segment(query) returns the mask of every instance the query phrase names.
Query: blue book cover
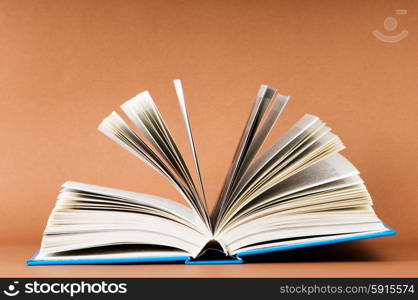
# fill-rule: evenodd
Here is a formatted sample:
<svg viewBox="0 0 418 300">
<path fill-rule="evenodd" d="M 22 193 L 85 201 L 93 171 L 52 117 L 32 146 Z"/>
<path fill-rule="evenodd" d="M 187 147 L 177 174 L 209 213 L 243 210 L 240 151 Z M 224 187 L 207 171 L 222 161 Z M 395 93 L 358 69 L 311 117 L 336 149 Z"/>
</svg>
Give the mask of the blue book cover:
<svg viewBox="0 0 418 300">
<path fill-rule="evenodd" d="M 387 230 L 376 232 L 352 236 L 348 235 L 341 237 L 332 237 L 318 241 L 296 243 L 289 245 L 285 245 L 274 247 L 269 247 L 255 250 L 240 252 L 233 256 L 228 257 L 228 259 L 204 260 L 206 259 L 193 259 L 187 256 L 159 257 L 117 258 L 107 259 L 75 259 L 45 260 L 37 259 L 37 253 L 27 261 L 27 265 L 31 266 L 42 265 L 63 265 L 86 264 L 112 264 L 135 263 L 155 263 L 178 262 L 184 263 L 190 265 L 215 264 L 239 264 L 245 262 L 245 257 L 253 255 L 261 255 L 264 253 L 281 251 L 294 249 L 298 248 L 318 246 L 329 244 L 346 242 L 365 239 L 395 235 L 396 231 L 387 226 Z"/>
</svg>

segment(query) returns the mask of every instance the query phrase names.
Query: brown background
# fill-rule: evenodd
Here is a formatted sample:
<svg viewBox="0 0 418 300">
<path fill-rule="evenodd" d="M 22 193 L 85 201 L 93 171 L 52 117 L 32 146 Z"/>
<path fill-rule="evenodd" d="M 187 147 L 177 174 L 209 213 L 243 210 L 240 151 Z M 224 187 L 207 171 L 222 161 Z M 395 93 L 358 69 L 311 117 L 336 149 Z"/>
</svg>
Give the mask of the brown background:
<svg viewBox="0 0 418 300">
<path fill-rule="evenodd" d="M 310 250 L 293 260 L 305 263 L 254 264 L 245 266 L 178 267 L 166 266 L 122 266 L 106 267 L 110 276 L 150 275 L 189 276 L 330 276 L 369 275 L 416 276 L 418 268 L 416 251 L 418 222 L 417 163 L 418 142 L 417 137 L 418 1 L 235 1 L 0 1 L 0 85 L 1 89 L 0 134 L 0 180 L 1 202 L 0 237 L 3 266 L 0 270 L 1 276 L 50 276 L 103 275 L 100 267 L 25 267 L 24 262 L 38 246 L 49 213 L 54 205 L 59 186 L 67 179 L 155 194 L 179 201 L 179 197 L 166 181 L 96 130 L 101 120 L 126 100 L 146 89 L 151 92 L 179 144 L 191 163 L 182 121 L 171 79 L 182 78 L 209 201 L 213 206 L 259 85 L 265 83 L 278 88 L 281 93 L 291 95 L 292 99 L 268 142 L 273 141 L 305 113 L 317 114 L 340 136 L 348 148 L 344 153 L 360 170 L 374 199 L 376 212 L 388 224 L 399 231 L 396 237 L 350 243 L 352 252 L 367 251 L 365 255 L 349 256 L 344 247 L 333 246 L 321 260 Z M 409 36 L 398 43 L 390 44 L 377 40 L 371 33 L 375 28 L 389 34 L 383 27 L 383 19 L 395 15 L 399 23 L 395 33 L 407 28 Z M 408 9 L 408 16 L 396 16 L 394 9 Z"/>
</svg>

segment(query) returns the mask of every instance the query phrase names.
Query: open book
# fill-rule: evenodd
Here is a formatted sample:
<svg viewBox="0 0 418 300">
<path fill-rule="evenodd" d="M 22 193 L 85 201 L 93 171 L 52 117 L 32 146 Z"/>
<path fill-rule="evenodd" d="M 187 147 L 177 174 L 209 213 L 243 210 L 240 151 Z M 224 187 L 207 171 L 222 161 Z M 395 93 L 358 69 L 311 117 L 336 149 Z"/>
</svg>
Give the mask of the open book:
<svg viewBox="0 0 418 300">
<path fill-rule="evenodd" d="M 162 175 L 177 189 L 189 206 L 155 196 L 70 181 L 63 184 L 56 203 L 47 223 L 39 252 L 28 261 L 28 265 L 176 261 L 182 261 L 189 264 L 210 263 L 241 263 L 247 255 L 395 234 L 395 231 L 385 226 L 376 215 L 372 207 L 372 200 L 356 168 L 338 152 L 345 148 L 341 141 L 324 122 L 315 116 L 306 114 L 276 142 L 261 153 L 260 148 L 281 114 L 289 99 L 266 85 L 261 86 L 245 127 L 223 187 L 213 211 L 209 214 L 204 187 L 182 87 L 180 80 L 175 80 L 174 84 L 188 137 L 194 164 L 191 169 L 186 163 L 156 105 L 147 91 L 139 94 L 121 105 L 126 120 L 114 111 L 98 125 L 101 132 Z M 137 128 L 127 125 L 128 118 Z"/>
</svg>

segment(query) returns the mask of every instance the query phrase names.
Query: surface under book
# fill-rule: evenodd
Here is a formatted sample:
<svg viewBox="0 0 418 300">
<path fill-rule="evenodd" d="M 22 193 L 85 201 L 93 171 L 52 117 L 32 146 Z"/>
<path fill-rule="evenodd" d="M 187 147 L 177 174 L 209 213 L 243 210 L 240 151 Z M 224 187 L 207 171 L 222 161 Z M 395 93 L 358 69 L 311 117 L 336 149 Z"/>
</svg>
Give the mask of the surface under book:
<svg viewBox="0 0 418 300">
<path fill-rule="evenodd" d="M 121 105 L 125 117 L 113 111 L 98 127 L 101 132 L 166 178 L 178 191 L 187 205 L 161 197 L 71 181 L 64 183 L 47 223 L 39 251 L 27 261 L 28 265 L 155 262 L 183 262 L 190 264 L 223 263 L 244 263 L 247 256 L 277 251 L 306 247 L 396 234 L 377 217 L 372 207 L 372 200 L 358 171 L 348 160 L 339 153 L 345 147 L 341 141 L 321 119 L 307 113 L 281 137 L 276 142 L 261 149 L 267 136 L 273 128 L 289 99 L 266 85 L 261 86 L 245 126 L 223 186 L 214 208 L 209 213 L 198 157 L 190 124 L 181 82 L 175 79 L 174 84 L 193 158 L 192 166 L 187 164 L 161 114 L 148 92 L 141 93 Z M 127 120 L 131 121 L 135 126 L 128 125 Z"/>
</svg>

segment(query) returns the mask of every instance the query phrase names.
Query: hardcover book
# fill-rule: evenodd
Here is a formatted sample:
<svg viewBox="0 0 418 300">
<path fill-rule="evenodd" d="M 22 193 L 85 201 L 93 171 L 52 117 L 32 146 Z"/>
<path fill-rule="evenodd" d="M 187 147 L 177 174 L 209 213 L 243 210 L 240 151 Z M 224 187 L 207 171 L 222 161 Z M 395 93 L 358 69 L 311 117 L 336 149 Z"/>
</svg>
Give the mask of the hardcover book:
<svg viewBox="0 0 418 300">
<path fill-rule="evenodd" d="M 376 215 L 372 206 L 372 200 L 358 171 L 340 152 L 345 147 L 341 141 L 322 120 L 313 115 L 306 114 L 277 141 L 262 151 L 262 145 L 289 101 L 289 97 L 279 94 L 276 90 L 265 85 L 260 87 L 214 209 L 209 212 L 199 163 L 182 87 L 180 80 L 175 80 L 174 85 L 184 122 L 193 159 L 193 166 L 187 165 L 171 133 L 150 94 L 146 91 L 125 102 L 121 107 L 125 117 L 113 112 L 103 120 L 99 127 L 101 132 L 166 178 L 175 187 L 187 204 L 183 204 L 156 196 L 71 181 L 64 183 L 47 223 L 39 251 L 27 261 L 28 265 L 161 262 L 183 262 L 187 264 L 229 263 L 243 263 L 247 256 L 285 250 L 382 236 L 393 235 L 395 231 L 386 226 Z M 128 118 L 136 128 L 127 124 Z"/>
</svg>

